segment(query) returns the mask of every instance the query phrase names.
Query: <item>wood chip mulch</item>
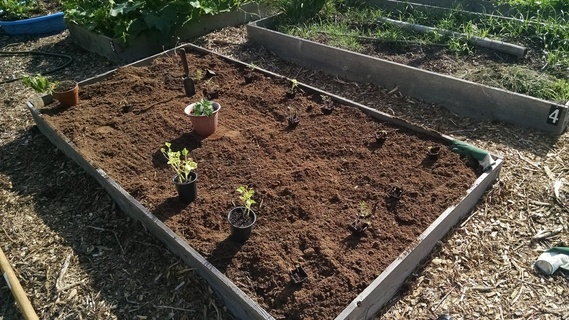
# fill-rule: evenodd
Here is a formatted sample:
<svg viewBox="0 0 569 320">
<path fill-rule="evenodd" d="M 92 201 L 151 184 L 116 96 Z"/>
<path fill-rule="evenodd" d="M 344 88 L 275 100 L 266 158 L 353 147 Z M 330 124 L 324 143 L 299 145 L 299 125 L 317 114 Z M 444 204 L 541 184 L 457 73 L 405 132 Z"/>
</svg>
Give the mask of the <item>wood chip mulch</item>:
<svg viewBox="0 0 569 320">
<path fill-rule="evenodd" d="M 384 111 L 399 116 L 415 124 L 435 129 L 504 157 L 505 161 L 499 180 L 487 193 L 474 212 L 443 239 L 429 258 L 412 276 L 401 291 L 377 318 L 386 319 L 436 319 L 441 315 L 448 315 L 455 319 L 568 319 L 569 315 L 566 297 L 569 293 L 568 274 L 559 272 L 547 277 L 534 270 L 533 263 L 543 251 L 553 246 L 567 246 L 569 242 L 567 223 L 568 203 L 568 134 L 557 137 L 509 125 L 460 117 L 444 109 L 402 96 L 396 91 L 365 84 L 352 83 L 284 62 L 262 48 L 247 42 L 245 27 L 224 29 L 193 41 L 197 44 L 373 107 L 380 98 L 394 102 Z M 92 178 L 60 152 L 36 129 L 23 101 L 35 94 L 16 81 L 0 84 L 0 215 L 0 243 L 41 319 L 230 319 L 229 315 L 207 284 L 140 225 L 121 212 Z M 75 59 L 72 64 L 60 71 L 50 74 L 50 78 L 81 80 L 115 68 L 107 61 L 72 44 L 66 31 L 56 35 L 40 37 L 13 37 L 0 33 L 0 51 L 20 51 L 37 50 L 67 54 Z M 32 74 L 56 66 L 62 60 L 25 56 L 0 56 L 0 82 L 26 73 Z M 0 280 L 0 319 L 17 319 L 21 316 L 5 282 Z"/>
</svg>

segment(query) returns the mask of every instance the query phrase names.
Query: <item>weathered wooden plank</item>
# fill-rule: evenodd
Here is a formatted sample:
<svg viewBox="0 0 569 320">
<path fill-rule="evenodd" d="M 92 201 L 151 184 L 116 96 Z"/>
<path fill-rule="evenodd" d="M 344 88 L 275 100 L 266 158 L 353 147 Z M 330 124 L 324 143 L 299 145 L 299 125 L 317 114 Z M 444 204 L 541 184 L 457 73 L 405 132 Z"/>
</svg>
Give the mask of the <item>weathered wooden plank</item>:
<svg viewBox="0 0 569 320">
<path fill-rule="evenodd" d="M 485 191 L 498 176 L 504 160 L 498 159 L 495 165 L 488 171 L 478 178 L 467 194 L 456 207 L 450 207 L 433 222 L 418 238 L 414 247 L 410 250 L 406 250 L 361 293 L 337 316 L 336 320 L 343 320 L 368 319 L 379 312 L 382 307 L 397 293 L 404 281 L 430 253 L 438 241 L 446 235 L 448 231 L 472 210 Z"/>
<path fill-rule="evenodd" d="M 28 101 L 27 105 L 38 127 L 45 136 L 66 155 L 78 164 L 99 183 L 123 211 L 131 217 L 139 221 L 155 236 L 165 244 L 175 254 L 191 267 L 195 268 L 199 275 L 205 279 L 224 302 L 228 310 L 238 319 L 274 319 L 271 315 L 252 300 L 223 274 L 212 265 L 202 256 L 184 241 L 121 187 L 101 169 L 97 168 L 82 156 L 75 145 L 43 119 L 41 114 L 32 103 Z M 40 100 L 34 101 L 41 104 Z"/>
<path fill-rule="evenodd" d="M 557 135 L 562 134 L 566 128 L 569 120 L 567 106 L 504 90 L 424 70 L 334 47 L 280 33 L 269 29 L 276 17 L 271 17 L 247 24 L 247 30 L 250 39 L 262 45 L 282 58 L 305 67 L 318 70 L 353 81 L 373 83 L 388 88 L 398 87 L 402 94 L 443 106 L 452 111 L 463 116 L 496 120 L 546 132 Z"/>
</svg>

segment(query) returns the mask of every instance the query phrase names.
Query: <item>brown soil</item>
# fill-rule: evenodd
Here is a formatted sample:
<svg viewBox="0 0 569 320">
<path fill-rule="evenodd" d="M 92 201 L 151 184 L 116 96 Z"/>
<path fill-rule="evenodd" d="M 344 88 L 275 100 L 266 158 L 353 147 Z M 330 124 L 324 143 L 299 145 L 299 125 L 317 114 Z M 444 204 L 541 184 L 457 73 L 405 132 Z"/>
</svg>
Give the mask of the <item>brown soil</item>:
<svg viewBox="0 0 569 320">
<path fill-rule="evenodd" d="M 274 316 L 289 319 L 332 319 L 396 258 L 448 207 L 458 202 L 478 175 L 466 162 L 447 148 L 443 148 L 440 159 L 434 162 L 426 161 L 427 147 L 445 144 L 423 135 L 374 120 L 358 110 L 337 103 L 331 115 L 322 115 L 320 96 L 304 92 L 291 99 L 285 96 L 291 84 L 285 80 L 272 78 L 257 72 L 252 83 L 246 83 L 244 75 L 250 72 L 247 68 L 234 66 L 215 56 L 189 54 L 190 69 L 213 70 L 216 76 L 196 83 L 197 96 L 190 98 L 184 96 L 181 65 L 176 57 L 162 57 L 147 67 L 124 67 L 105 81 L 81 88 L 79 106 L 64 109 L 55 104 L 42 110 L 48 120 L 76 144 L 86 158 L 105 171 L 124 188 Z M 177 198 L 171 180 L 173 174 L 159 150 L 166 141 L 171 141 L 175 150 L 187 147 L 192 158 L 198 162 L 198 199 L 186 207 Z M 255 189 L 257 221 L 250 239 L 243 246 L 230 241 L 226 214 L 237 202 L 236 187 L 246 185 Z M 219 131 L 205 140 L 193 134 L 189 119 L 183 113 L 184 106 L 201 98 L 203 92 L 214 88 L 219 95 L 216 100 L 221 106 Z M 371 226 L 362 238 L 353 236 L 348 229 L 363 200 L 372 208 Z M 293 285 L 288 272 L 300 264 L 310 278 L 301 285 Z M 390 201 L 386 195 L 393 185 L 406 191 L 400 201 Z M 390 135 L 383 145 L 375 143 L 375 132 L 386 129 Z M 287 118 L 295 112 L 301 121 L 295 129 L 287 128 Z"/>
</svg>

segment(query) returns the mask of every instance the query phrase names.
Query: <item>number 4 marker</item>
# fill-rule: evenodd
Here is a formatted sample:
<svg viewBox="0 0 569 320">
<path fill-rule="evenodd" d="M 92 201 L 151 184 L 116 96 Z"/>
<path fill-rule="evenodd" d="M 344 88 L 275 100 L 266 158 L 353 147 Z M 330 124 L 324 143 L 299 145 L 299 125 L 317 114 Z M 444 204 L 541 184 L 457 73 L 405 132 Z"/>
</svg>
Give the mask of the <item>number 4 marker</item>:
<svg viewBox="0 0 569 320">
<path fill-rule="evenodd" d="M 561 115 L 562 111 L 560 107 L 556 106 L 551 106 L 546 122 L 549 124 L 551 124 L 557 126 L 561 117 Z"/>
</svg>

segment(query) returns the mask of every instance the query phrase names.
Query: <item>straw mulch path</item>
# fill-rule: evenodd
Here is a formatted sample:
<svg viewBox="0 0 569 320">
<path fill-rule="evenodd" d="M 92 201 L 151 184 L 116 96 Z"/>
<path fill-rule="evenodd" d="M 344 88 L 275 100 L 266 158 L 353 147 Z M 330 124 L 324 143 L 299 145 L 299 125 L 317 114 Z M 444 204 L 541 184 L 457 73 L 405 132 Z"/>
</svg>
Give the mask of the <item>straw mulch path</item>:
<svg viewBox="0 0 569 320">
<path fill-rule="evenodd" d="M 401 292 L 379 317 L 386 319 L 435 319 L 444 313 L 455 319 L 567 319 L 569 315 L 566 297 L 569 293 L 568 276 L 562 273 L 547 277 L 535 272 L 532 265 L 541 252 L 550 246 L 568 245 L 567 214 L 568 136 L 555 137 L 508 125 L 459 117 L 443 109 L 421 103 L 392 91 L 365 84 L 350 83 L 285 63 L 263 49 L 247 43 L 244 28 L 228 28 L 197 40 L 198 44 L 374 107 L 379 98 L 395 102 L 384 111 L 402 117 L 414 123 L 435 129 L 489 150 L 505 158 L 500 180 L 487 194 L 473 213 L 444 239 L 421 268 L 417 270 Z M 40 317 L 47 319 L 228 319 L 227 313 L 206 284 L 138 224 L 122 213 L 94 181 L 35 130 L 30 116 L 22 104 L 33 93 L 15 82 L 0 85 L 0 98 L 3 103 L 0 115 L 0 245 L 9 258 Z M 70 54 L 75 60 L 71 66 L 52 75 L 53 79 L 83 79 L 114 68 L 108 62 L 73 45 L 65 33 L 41 38 L 8 37 L 0 34 L 0 50 L 40 50 Z M 1 81 L 15 73 L 36 73 L 59 61 L 3 56 L 0 62 Z M 0 281 L 0 319 L 16 319 L 20 317 L 5 283 Z"/>
</svg>

